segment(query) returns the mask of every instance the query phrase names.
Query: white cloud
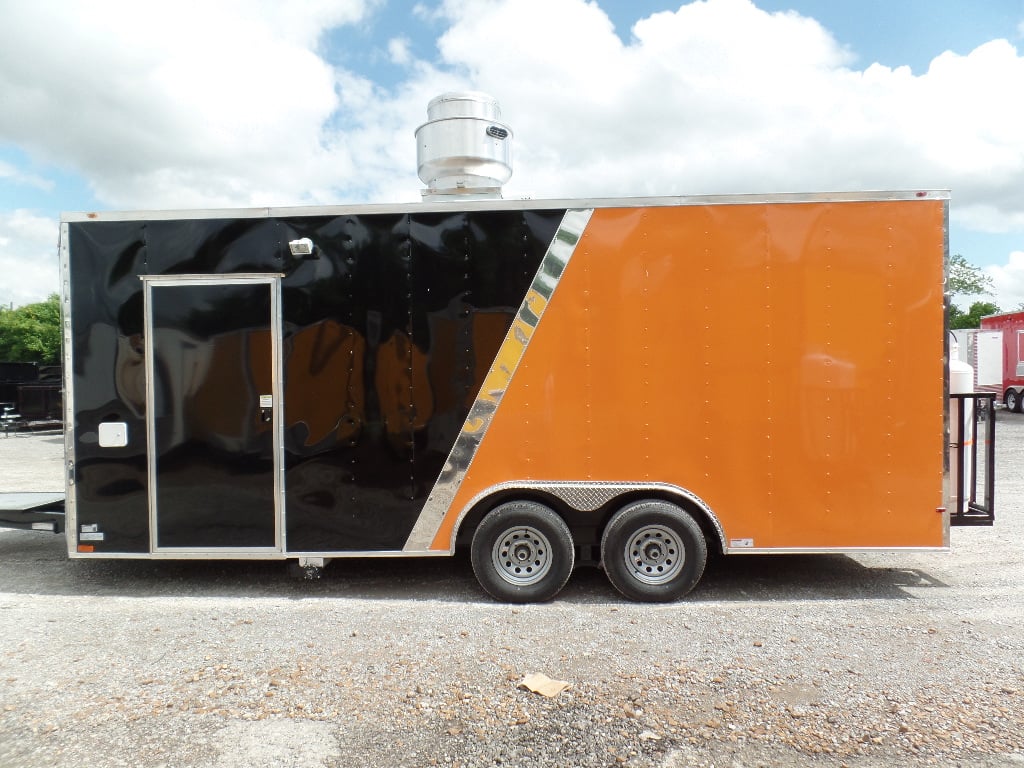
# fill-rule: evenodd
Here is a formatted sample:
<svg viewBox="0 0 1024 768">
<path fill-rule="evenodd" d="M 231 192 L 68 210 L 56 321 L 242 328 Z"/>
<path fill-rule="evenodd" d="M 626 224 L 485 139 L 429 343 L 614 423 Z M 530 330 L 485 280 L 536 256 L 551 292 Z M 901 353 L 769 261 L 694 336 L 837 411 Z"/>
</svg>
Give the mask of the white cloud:
<svg viewBox="0 0 1024 768">
<path fill-rule="evenodd" d="M 450 68 L 467 72 L 469 84 L 497 93 L 517 133 L 518 172 L 510 187 L 524 181 L 538 194 L 688 193 L 882 188 L 951 187 L 963 208 L 985 204 L 1002 216 L 1024 210 L 1024 185 L 1015 183 L 1024 173 L 1024 102 L 1010 95 L 1024 89 L 1024 61 L 1006 41 L 995 41 L 965 56 L 939 55 L 924 76 L 875 64 L 862 71 L 850 69 L 850 56 L 819 23 L 792 13 L 766 13 L 745 0 L 697 2 L 641 20 L 633 27 L 630 45 L 622 45 L 600 8 L 572 0 L 520 0 L 486 3 L 449 2 L 452 25 L 439 44 Z M 533 4 L 552 21 L 547 25 L 531 25 Z M 532 41 L 530 47 L 493 44 L 502 38 Z"/>
<path fill-rule="evenodd" d="M 432 23 L 441 20 L 445 19 L 445 14 L 441 6 L 425 2 L 414 2 L 411 13 L 414 18 L 422 22 Z"/>
<path fill-rule="evenodd" d="M 402 37 L 396 37 L 388 41 L 388 52 L 391 62 L 398 65 L 406 65 L 412 62 L 413 58 L 410 48 L 410 42 L 408 38 Z"/>
<path fill-rule="evenodd" d="M 23 209 L 9 212 L 0 212 L 0 306 L 10 307 L 38 301 L 59 290 L 59 276 L 57 250 L 58 223 L 54 220 L 35 215 Z"/>
<path fill-rule="evenodd" d="M 442 91 L 468 88 L 493 93 L 515 133 L 515 172 L 505 194 L 544 197 L 875 189 L 951 188 L 951 215 L 958 224 L 985 232 L 1024 232 L 1024 61 L 1007 40 L 993 40 L 966 55 L 942 53 L 922 75 L 876 64 L 857 70 L 850 52 L 817 22 L 796 13 L 767 13 L 746 0 L 701 0 L 636 21 L 625 43 L 598 4 L 584 0 L 452 0 L 414 5 L 412 22 L 441 27 L 438 62 L 415 60 L 412 46 L 399 33 L 388 43 L 389 58 L 408 74 L 398 85 L 383 87 L 358 72 L 332 69 L 320 54 L 323 35 L 334 27 L 368 21 L 375 4 L 358 0 L 315 0 L 302 6 L 272 2 L 142 3 L 122 1 L 102 3 L 7 3 L 0 35 L 0 140 L 19 146 L 42 160 L 83 174 L 102 203 L 114 208 L 188 207 L 415 200 L 418 196 L 413 130 L 426 119 L 426 102 Z M 58 6 L 62 24 L 51 23 Z"/>
<path fill-rule="evenodd" d="M 54 185 L 52 181 L 38 175 L 24 172 L 4 161 L 0 161 L 0 180 L 5 180 L 15 184 L 24 185 L 43 190 L 52 190 Z"/>
<path fill-rule="evenodd" d="M 323 164 L 323 127 L 338 105 L 333 71 L 314 51 L 321 33 L 329 27 L 358 20 L 367 11 L 363 2 L 252 3 L 237 1 L 212 3 L 7 4 L 0 39 L 0 138 L 21 145 L 50 162 L 76 169 L 89 179 L 98 198 L 113 206 L 151 207 L 241 204 L 302 198 L 304 185 L 291 180 L 315 176 Z M 54 6 L 60 6 L 61 25 L 53 25 Z"/>
<path fill-rule="evenodd" d="M 391 60 L 409 68 L 409 79 L 388 91 L 352 72 L 334 71 L 317 54 L 317 40 L 328 28 L 365 18 L 366 4 L 323 2 L 299 13 L 268 2 L 239 13 L 233 3 L 174 5 L 68 6 L 68 22 L 57 33 L 31 4 L 15 4 L 8 34 L 0 33 L 0 92 L 13 107 L 0 115 L 0 136 L 85 173 L 102 201 L 116 207 L 234 205 L 362 200 L 414 182 L 412 131 L 424 118 L 426 102 L 439 91 L 463 86 L 496 94 L 517 135 L 517 169 L 509 188 L 544 196 L 654 194 L 951 186 L 959 220 L 986 229 L 1023 227 L 1024 115 L 1024 60 L 1007 41 L 993 41 L 964 56 L 942 53 L 923 76 L 875 64 L 862 71 L 851 69 L 852 55 L 818 23 L 795 13 L 766 13 L 747 0 L 705 0 L 639 20 L 624 45 L 599 5 L 578 0 L 450 0 L 439 9 L 449 26 L 439 41 L 441 63 L 415 62 L 408 41 L 398 36 L 388 43 Z M 32 31 L 45 27 L 52 55 L 36 60 Z"/>
<path fill-rule="evenodd" d="M 1011 311 L 1020 308 L 1024 308 L 1024 251 L 1014 251 L 1009 256 L 1008 260 L 1005 264 L 988 267 L 985 272 L 992 277 L 994 286 L 999 298 L 999 306 L 1005 311 Z"/>
</svg>

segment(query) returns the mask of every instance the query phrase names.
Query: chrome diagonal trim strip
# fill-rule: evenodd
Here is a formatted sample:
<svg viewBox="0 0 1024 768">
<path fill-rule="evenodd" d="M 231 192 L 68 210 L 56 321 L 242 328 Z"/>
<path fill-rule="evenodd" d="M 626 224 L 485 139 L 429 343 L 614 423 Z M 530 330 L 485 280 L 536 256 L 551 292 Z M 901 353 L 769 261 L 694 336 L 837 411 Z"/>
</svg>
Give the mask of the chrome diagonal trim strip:
<svg viewBox="0 0 1024 768">
<path fill-rule="evenodd" d="M 568 263 L 593 213 L 593 209 L 578 209 L 567 211 L 540 264 L 537 273 L 489 370 L 444 466 L 404 546 L 406 552 L 428 550 L 452 504 L 465 475 L 521 360 Z"/>
</svg>

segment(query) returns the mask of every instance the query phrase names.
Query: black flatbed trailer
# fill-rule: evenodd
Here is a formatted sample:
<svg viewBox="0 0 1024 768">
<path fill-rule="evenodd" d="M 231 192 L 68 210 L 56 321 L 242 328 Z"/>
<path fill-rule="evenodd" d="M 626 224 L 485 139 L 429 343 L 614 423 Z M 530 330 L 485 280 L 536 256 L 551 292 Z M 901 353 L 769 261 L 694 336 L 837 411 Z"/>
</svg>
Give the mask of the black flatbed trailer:
<svg viewBox="0 0 1024 768">
<path fill-rule="evenodd" d="M 46 531 L 61 533 L 65 531 L 65 492 L 7 492 L 0 494 L 0 528 Z"/>
</svg>

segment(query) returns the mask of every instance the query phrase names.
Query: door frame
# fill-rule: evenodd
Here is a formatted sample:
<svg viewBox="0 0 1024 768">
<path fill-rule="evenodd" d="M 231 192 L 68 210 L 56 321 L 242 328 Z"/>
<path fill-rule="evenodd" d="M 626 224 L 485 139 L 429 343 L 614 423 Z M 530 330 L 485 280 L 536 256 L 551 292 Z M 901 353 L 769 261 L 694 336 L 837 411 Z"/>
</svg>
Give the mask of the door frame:
<svg viewBox="0 0 1024 768">
<path fill-rule="evenodd" d="M 205 275 L 186 274 L 141 276 L 144 290 L 144 347 L 146 398 L 147 487 L 149 514 L 149 545 L 151 555 L 175 558 L 204 557 L 239 559 L 265 559 L 283 555 L 286 548 L 284 517 L 284 430 L 281 295 L 281 274 L 240 273 L 239 274 Z M 154 288 L 220 285 L 266 285 L 270 293 L 270 310 L 272 410 L 274 546 L 267 547 L 158 547 L 157 466 L 156 428 L 152 405 L 155 400 L 155 381 L 153 344 L 152 292 Z"/>
</svg>

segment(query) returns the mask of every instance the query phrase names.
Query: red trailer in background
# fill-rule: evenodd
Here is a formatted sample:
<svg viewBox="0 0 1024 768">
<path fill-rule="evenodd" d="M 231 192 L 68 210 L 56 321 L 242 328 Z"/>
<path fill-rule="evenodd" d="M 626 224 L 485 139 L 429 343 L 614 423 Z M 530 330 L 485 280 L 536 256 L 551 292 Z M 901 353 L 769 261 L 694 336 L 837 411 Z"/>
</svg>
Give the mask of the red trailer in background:
<svg viewBox="0 0 1024 768">
<path fill-rule="evenodd" d="M 975 343 L 977 390 L 992 392 L 1001 397 L 1007 409 L 1020 413 L 1024 407 L 1024 310 L 985 317 L 981 319 L 981 327 L 976 336 Z"/>
</svg>

